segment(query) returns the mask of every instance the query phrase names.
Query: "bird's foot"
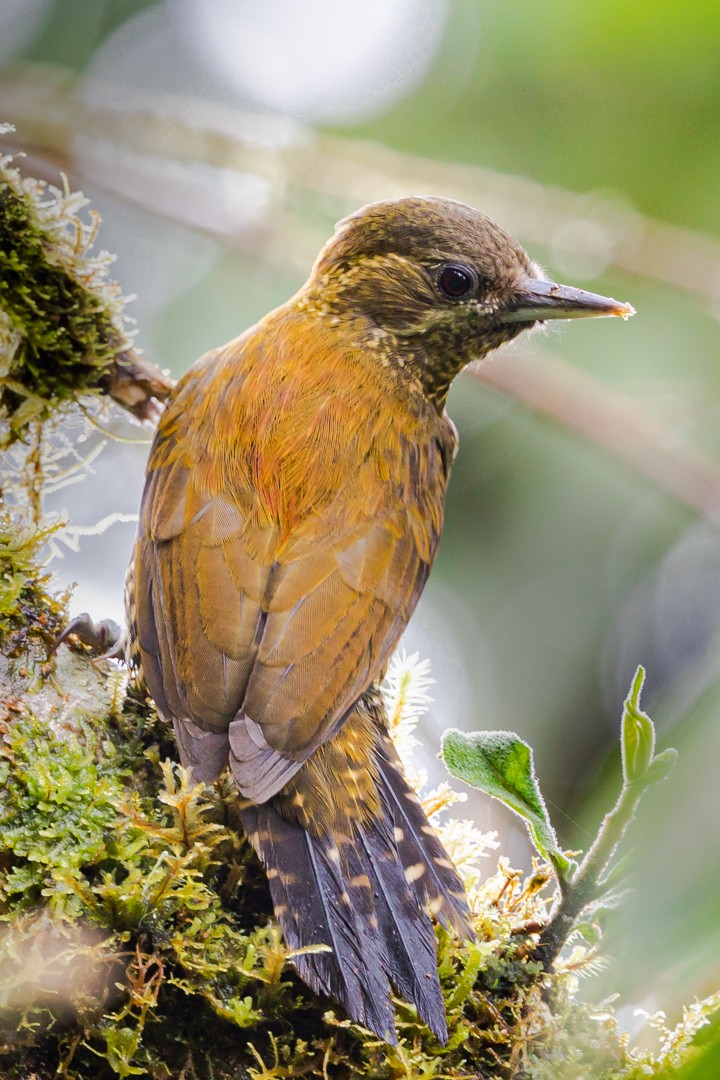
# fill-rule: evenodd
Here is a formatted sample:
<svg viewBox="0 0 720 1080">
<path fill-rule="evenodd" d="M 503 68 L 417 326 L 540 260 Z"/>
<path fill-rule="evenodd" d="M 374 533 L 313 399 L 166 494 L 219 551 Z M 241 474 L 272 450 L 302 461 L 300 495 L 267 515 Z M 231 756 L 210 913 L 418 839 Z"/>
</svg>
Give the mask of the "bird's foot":
<svg viewBox="0 0 720 1080">
<path fill-rule="evenodd" d="M 95 623 L 89 614 L 85 612 L 75 617 L 57 637 L 52 648 L 53 652 L 65 641 L 70 637 L 74 637 L 82 644 L 88 647 L 98 659 L 124 659 L 124 636 L 122 628 L 112 619 L 106 619 Z"/>
</svg>

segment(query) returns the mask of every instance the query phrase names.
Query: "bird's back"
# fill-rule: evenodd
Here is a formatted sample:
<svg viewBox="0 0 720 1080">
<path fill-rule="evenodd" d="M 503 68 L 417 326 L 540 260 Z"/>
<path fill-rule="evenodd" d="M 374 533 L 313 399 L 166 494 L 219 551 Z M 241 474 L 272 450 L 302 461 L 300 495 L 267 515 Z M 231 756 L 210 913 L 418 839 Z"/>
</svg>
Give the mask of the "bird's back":
<svg viewBox="0 0 720 1080">
<path fill-rule="evenodd" d="M 340 724 L 351 706 L 382 671 L 413 610 L 433 561 L 441 529 L 446 480 L 455 442 L 451 424 L 423 402 L 413 410 L 395 392 L 392 372 L 384 371 L 370 352 L 345 348 L 331 321 L 314 321 L 287 306 L 221 350 L 202 358 L 181 381 L 161 422 L 151 454 L 135 558 L 135 634 L 146 681 L 162 712 L 177 725 L 185 757 L 205 779 L 221 764 L 220 745 L 233 753 L 240 791 L 259 802 L 275 793 Z M 199 741 L 195 728 L 211 736 Z"/>
</svg>

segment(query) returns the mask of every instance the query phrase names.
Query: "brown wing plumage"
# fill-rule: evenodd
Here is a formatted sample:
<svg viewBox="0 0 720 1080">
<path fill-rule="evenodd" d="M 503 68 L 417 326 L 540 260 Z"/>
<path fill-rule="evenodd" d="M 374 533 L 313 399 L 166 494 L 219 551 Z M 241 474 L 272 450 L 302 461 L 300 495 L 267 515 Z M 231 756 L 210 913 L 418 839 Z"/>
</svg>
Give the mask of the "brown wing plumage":
<svg viewBox="0 0 720 1080">
<path fill-rule="evenodd" d="M 343 395 L 297 370 L 288 347 L 260 403 L 245 384 L 268 358 L 242 338 L 217 357 L 202 362 L 181 387 L 161 424 L 151 456 L 136 549 L 136 635 L 146 682 L 162 713 L 173 720 L 183 758 L 201 779 L 213 779 L 229 760 L 242 794 L 261 803 L 281 789 L 307 759 L 342 723 L 349 710 L 384 667 L 421 593 L 437 546 L 452 433 L 446 423 L 424 455 L 404 431 L 393 432 L 393 454 L 380 460 L 374 454 L 377 431 L 360 429 L 354 415 L 368 417 L 345 388 Z M 305 409 L 303 441 L 284 421 L 283 407 L 299 379 Z M 224 405 L 211 417 L 194 403 L 206 397 L 208 378 L 225 378 Z M 225 425 L 234 425 L 235 443 L 230 449 L 220 436 Z M 329 468 L 331 479 L 320 487 L 312 474 Z M 437 505 L 419 507 L 415 496 L 421 492 Z M 357 393 L 362 393 L 362 364 L 358 364 Z"/>
</svg>

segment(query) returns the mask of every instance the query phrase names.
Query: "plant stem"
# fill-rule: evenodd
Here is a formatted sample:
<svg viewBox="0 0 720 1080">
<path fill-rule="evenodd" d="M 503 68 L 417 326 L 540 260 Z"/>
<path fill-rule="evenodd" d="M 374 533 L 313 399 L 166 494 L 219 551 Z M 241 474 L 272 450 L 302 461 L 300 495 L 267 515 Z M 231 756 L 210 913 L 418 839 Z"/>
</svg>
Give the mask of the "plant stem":
<svg viewBox="0 0 720 1080">
<path fill-rule="evenodd" d="M 640 780 L 630 784 L 624 785 L 614 808 L 605 816 L 595 839 L 572 879 L 565 883 L 550 919 L 541 934 L 533 954 L 534 959 L 540 960 L 546 970 L 550 968 L 566 941 L 578 916 L 586 906 L 600 898 L 604 891 L 603 876 L 618 846 L 635 815 L 638 803 L 649 786 Z"/>
</svg>

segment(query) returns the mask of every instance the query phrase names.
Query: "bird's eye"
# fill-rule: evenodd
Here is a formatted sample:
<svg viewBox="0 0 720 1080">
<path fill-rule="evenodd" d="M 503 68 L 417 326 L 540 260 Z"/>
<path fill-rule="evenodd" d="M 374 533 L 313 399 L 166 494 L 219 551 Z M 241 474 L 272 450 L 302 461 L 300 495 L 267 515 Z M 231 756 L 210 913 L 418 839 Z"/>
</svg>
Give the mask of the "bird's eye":
<svg viewBox="0 0 720 1080">
<path fill-rule="evenodd" d="M 468 266 L 456 264 L 447 264 L 440 267 L 437 273 L 437 283 L 441 292 L 450 299 L 459 300 L 465 299 L 475 292 L 478 286 L 478 279 L 474 270 Z"/>
</svg>

